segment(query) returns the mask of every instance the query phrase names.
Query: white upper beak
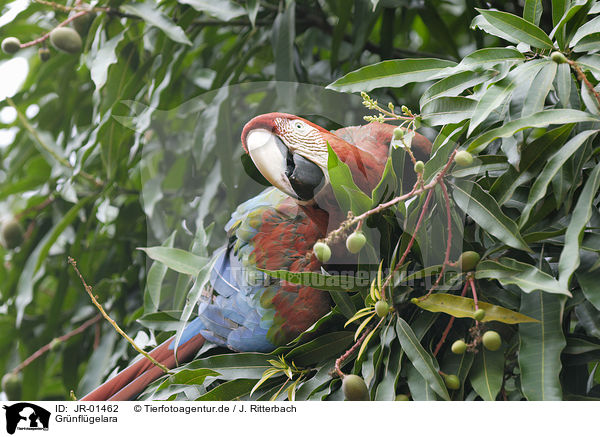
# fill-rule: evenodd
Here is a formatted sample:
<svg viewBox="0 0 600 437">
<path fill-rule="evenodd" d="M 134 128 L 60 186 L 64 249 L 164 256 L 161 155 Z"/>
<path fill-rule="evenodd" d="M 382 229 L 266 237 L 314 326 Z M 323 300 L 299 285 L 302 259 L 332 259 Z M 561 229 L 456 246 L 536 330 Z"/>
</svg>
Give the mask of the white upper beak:
<svg viewBox="0 0 600 437">
<path fill-rule="evenodd" d="M 297 198 L 296 194 L 292 188 L 288 179 L 285 174 L 286 168 L 286 157 L 278 145 L 279 139 L 272 132 L 261 128 L 252 130 L 247 134 L 246 143 L 250 157 L 260 172 L 271 184 L 290 196 Z"/>
</svg>

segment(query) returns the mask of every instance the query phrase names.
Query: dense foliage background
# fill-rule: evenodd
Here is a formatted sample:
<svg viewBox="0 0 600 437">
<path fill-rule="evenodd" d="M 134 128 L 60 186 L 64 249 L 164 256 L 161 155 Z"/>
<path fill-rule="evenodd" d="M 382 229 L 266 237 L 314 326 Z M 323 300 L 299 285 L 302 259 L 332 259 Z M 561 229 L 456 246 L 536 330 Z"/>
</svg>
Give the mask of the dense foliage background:
<svg viewBox="0 0 600 437">
<path fill-rule="evenodd" d="M 8 74 L 9 66 L 26 59 L 27 75 L 14 96 L 0 100 L 0 214 L 5 224 L 16 216 L 25 236 L 16 248 L 0 247 L 0 373 L 8 373 L 43 346 L 50 344 L 36 360 L 19 367 L 20 392 L 12 395 L 24 399 L 67 399 L 71 390 L 80 398 L 136 355 L 107 322 L 94 323 L 74 335 L 68 334 L 97 313 L 66 257 L 71 256 L 105 308 L 141 347 L 151 347 L 175 332 L 197 303 L 185 296 L 200 277 L 211 253 L 225 242 L 223 227 L 238 204 L 264 189 L 250 166 L 242 161 L 238 134 L 254 114 L 276 111 L 294 112 L 330 128 L 359 123 L 363 115 L 378 115 L 362 106 L 358 91 L 367 91 L 387 109 L 387 101 L 410 108 L 434 143 L 434 154 L 424 171 L 428 181 L 444 166 L 456 144 L 478 156 L 472 166 L 453 168 L 447 177 L 456 229 L 452 261 L 463 249 L 476 250 L 483 258 L 475 274 L 480 299 L 536 318 L 540 323 L 485 323 L 502 334 L 502 349 L 455 355 L 449 351 L 452 341 L 465 337 L 474 322 L 471 313 L 455 322 L 439 354 L 432 356 L 450 316 L 421 309 L 408 300 L 424 294 L 439 270 L 426 255 L 443 253 L 446 234 L 443 196 L 439 188 L 406 274 L 424 270 L 425 279 L 393 289 L 395 308 L 369 342 L 359 360 L 353 354 L 343 371 L 363 375 L 373 399 L 391 400 L 403 393 L 414 399 L 600 399 L 600 268 L 600 235 L 598 150 L 600 55 L 600 2 L 582 0 L 493 2 L 424 0 L 219 1 L 167 0 L 160 3 L 110 0 L 91 4 L 97 9 L 78 25 L 84 48 L 74 55 L 50 49 L 50 60 L 42 61 L 37 51 L 48 41 L 0 57 L 1 82 L 22 79 Z M 252 399 L 343 399 L 340 380 L 330 373 L 336 358 L 352 345 L 357 323 L 344 327 L 346 320 L 370 302 L 366 289 L 355 294 L 335 293 L 336 308 L 296 342 L 271 354 L 235 354 L 207 347 L 195 361 L 153 385 L 142 397 L 156 399 L 246 399 L 264 373 L 271 376 L 252 394 Z M 0 38 L 17 37 L 23 44 L 45 34 L 69 17 L 77 3 L 16 0 L 1 7 Z M 160 245 L 191 251 L 200 264 L 185 275 L 177 260 L 137 249 Z M 389 268 L 397 241 L 405 249 L 410 236 L 393 226 L 384 232 L 395 237 L 378 249 Z M 404 230 L 413 229 L 425 195 L 418 201 L 395 209 Z M 459 376 L 461 388 L 448 391 L 438 370 Z M 394 160 L 393 186 L 399 194 L 403 169 Z M 457 272 L 446 280 L 460 291 L 464 276 Z M 562 51 L 570 61 L 549 57 L 552 51 Z M 383 217 L 367 224 L 381 232 Z M 284 363 L 270 370 L 279 355 Z M 364 261 L 378 265 L 379 255 Z"/>
</svg>

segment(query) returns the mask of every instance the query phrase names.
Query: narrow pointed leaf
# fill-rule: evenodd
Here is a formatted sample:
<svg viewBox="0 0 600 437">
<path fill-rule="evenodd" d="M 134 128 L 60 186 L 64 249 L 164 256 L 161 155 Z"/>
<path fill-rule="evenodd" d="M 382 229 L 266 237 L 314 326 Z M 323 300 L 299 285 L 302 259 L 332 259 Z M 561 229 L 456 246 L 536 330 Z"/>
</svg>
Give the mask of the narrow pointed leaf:
<svg viewBox="0 0 600 437">
<path fill-rule="evenodd" d="M 543 11 L 542 0 L 526 0 L 524 5 L 523 18 L 528 21 L 536 25 L 539 25 L 540 19 Z"/>
<path fill-rule="evenodd" d="M 504 257 L 497 260 L 486 260 L 482 261 L 478 264 L 475 276 L 478 279 L 493 279 L 497 280 L 503 285 L 516 285 L 526 293 L 530 293 L 536 290 L 541 290 L 549 293 L 562 294 L 570 297 L 571 293 L 564 287 L 553 277 L 532 265 L 520 262 L 510 258 Z"/>
<path fill-rule="evenodd" d="M 504 33 L 512 35 L 520 41 L 537 48 L 548 49 L 554 48 L 551 40 L 542 29 L 522 18 L 512 14 L 505 12 L 489 10 L 477 9 L 491 25 L 495 27 Z"/>
<path fill-rule="evenodd" d="M 481 228 L 509 246 L 529 252 L 531 251 L 521 236 L 515 222 L 504 214 L 493 197 L 482 189 L 478 184 L 465 180 L 461 180 L 454 184 L 453 196 L 459 208 L 472 218 Z"/>
<path fill-rule="evenodd" d="M 575 45 L 584 37 L 591 34 L 600 32 L 600 16 L 598 16 L 593 19 L 579 27 L 570 42 L 568 46 L 572 47 Z"/>
<path fill-rule="evenodd" d="M 438 368 L 434 361 L 435 360 L 421 345 L 417 337 L 408 324 L 399 316 L 396 325 L 396 331 L 402 348 L 408 358 L 416 369 L 436 393 L 446 400 L 450 400 L 448 392 L 442 379 L 438 372 Z"/>
<path fill-rule="evenodd" d="M 206 264 L 207 259 L 196 255 L 190 252 L 181 249 L 168 247 L 156 246 L 157 247 L 138 248 L 139 250 L 143 250 L 153 260 L 163 263 L 168 267 L 180 273 L 191 275 L 197 275 L 201 269 Z"/>
<path fill-rule="evenodd" d="M 536 205 L 545 195 L 549 184 L 568 159 L 578 150 L 591 135 L 598 131 L 592 130 L 588 130 L 578 134 L 569 141 L 549 158 L 542 171 L 536 179 L 531 189 L 524 209 L 523 209 L 519 223 L 519 227 L 523 227 L 528 220 L 532 210 Z"/>
<path fill-rule="evenodd" d="M 503 347 L 496 351 L 490 351 L 481 346 L 479 352 L 475 355 L 470 374 L 470 381 L 473 388 L 485 401 L 494 401 L 500 391 L 502 384 L 504 369 L 504 358 Z"/>
<path fill-rule="evenodd" d="M 513 48 L 504 48 L 495 47 L 491 48 L 483 48 L 471 53 L 463 58 L 459 64 L 455 69 L 460 71 L 463 70 L 486 69 L 502 62 L 516 62 L 525 60 L 525 56 L 517 50 Z"/>
<path fill-rule="evenodd" d="M 579 252 L 585 227 L 592 215 L 593 202 L 597 192 L 600 187 L 600 165 L 596 165 L 585 184 L 577 202 L 573 210 L 572 216 L 565 235 L 565 244 L 560 256 L 559 263 L 559 278 L 561 286 L 568 288 L 570 281 L 572 275 L 580 264 L 580 257 Z"/>
<path fill-rule="evenodd" d="M 554 400 L 562 400 L 562 391 L 559 376 L 562 366 L 560 356 L 566 342 L 562 330 L 562 315 L 564 298 L 558 296 L 537 291 L 522 296 L 520 312 L 539 319 L 541 323 L 519 326 L 519 351 L 518 356 L 521 375 L 521 388 L 527 399 L 531 401 Z"/>
<path fill-rule="evenodd" d="M 467 89 L 484 82 L 492 77 L 494 73 L 491 70 L 484 73 L 480 73 L 471 71 L 464 71 L 443 79 L 435 83 L 429 88 L 425 92 L 420 99 L 420 107 L 422 108 L 427 103 L 440 97 L 453 97 L 458 96 Z"/>
<path fill-rule="evenodd" d="M 503 138 L 511 136 L 517 132 L 527 128 L 536 127 L 545 127 L 552 124 L 561 124 L 583 122 L 599 122 L 600 118 L 593 116 L 586 112 L 570 109 L 551 109 L 539 112 L 530 116 L 511 121 L 498 128 L 490 130 L 476 138 L 469 146 L 467 150 L 471 152 L 477 152 L 483 150 L 489 143 L 497 138 Z"/>
<path fill-rule="evenodd" d="M 400 87 L 409 83 L 416 82 L 422 82 L 433 79 L 438 73 L 447 68 L 456 66 L 456 63 L 440 59 L 430 58 L 422 58 L 420 59 L 411 59 L 391 60 L 385 61 L 364 67 L 349 73 L 331 84 L 327 88 L 348 92 L 369 91 L 376 88 L 387 87 Z"/>
<path fill-rule="evenodd" d="M 432 312 L 442 312 L 458 318 L 474 318 L 475 306 L 473 299 L 444 293 L 436 293 L 423 300 L 416 298 L 411 301 L 422 309 Z M 508 324 L 529 323 L 540 322 L 535 319 L 503 307 L 480 301 L 478 301 L 478 308 L 485 310 L 485 316 L 483 322 L 497 321 Z"/>
<path fill-rule="evenodd" d="M 182 28 L 178 26 L 172 21 L 170 17 L 163 13 L 154 2 L 146 2 L 144 3 L 140 3 L 128 4 L 120 6 L 123 11 L 141 18 L 147 23 L 160 29 L 171 39 L 176 42 L 189 45 L 192 44 L 185 34 Z"/>
<path fill-rule="evenodd" d="M 422 119 L 434 126 L 460 122 L 467 119 L 471 118 L 477 105 L 477 101 L 473 99 L 465 97 L 440 97 L 425 104 L 422 109 Z"/>
</svg>

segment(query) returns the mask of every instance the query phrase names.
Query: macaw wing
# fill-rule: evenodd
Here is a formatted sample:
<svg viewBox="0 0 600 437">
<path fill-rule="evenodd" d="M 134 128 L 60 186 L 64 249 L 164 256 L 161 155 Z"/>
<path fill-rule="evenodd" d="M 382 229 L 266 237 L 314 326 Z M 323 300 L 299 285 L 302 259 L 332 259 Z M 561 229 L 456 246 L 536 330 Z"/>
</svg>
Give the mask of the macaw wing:
<svg viewBox="0 0 600 437">
<path fill-rule="evenodd" d="M 229 243 L 220 252 L 212 270 L 210 280 L 211 287 L 202 294 L 197 317 L 185 330 L 180 343 L 199 333 L 209 341 L 239 351 L 268 351 L 293 338 L 313 323 L 330 308 L 323 292 L 275 280 L 262 272 L 259 268 L 292 270 L 319 269 L 306 259 L 306 253 L 323 233 L 322 225 L 309 216 L 288 196 L 274 188 L 269 188 L 238 207 L 225 227 L 229 236 Z"/>
</svg>

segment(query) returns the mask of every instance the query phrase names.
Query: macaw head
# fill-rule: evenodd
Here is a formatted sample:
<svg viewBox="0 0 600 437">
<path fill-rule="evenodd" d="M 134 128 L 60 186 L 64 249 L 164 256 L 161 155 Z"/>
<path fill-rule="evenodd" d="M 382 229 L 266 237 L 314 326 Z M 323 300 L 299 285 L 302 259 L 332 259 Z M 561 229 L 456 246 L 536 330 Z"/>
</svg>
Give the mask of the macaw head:
<svg viewBox="0 0 600 437">
<path fill-rule="evenodd" d="M 242 145 L 260 172 L 271 184 L 301 203 L 310 202 L 328 184 L 327 169 L 328 152 L 327 147 L 327 135 L 331 134 L 322 127 L 296 116 L 283 113 L 271 113 L 257 116 L 245 125 L 242 134 Z"/>
</svg>

